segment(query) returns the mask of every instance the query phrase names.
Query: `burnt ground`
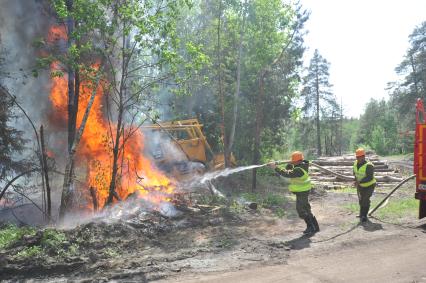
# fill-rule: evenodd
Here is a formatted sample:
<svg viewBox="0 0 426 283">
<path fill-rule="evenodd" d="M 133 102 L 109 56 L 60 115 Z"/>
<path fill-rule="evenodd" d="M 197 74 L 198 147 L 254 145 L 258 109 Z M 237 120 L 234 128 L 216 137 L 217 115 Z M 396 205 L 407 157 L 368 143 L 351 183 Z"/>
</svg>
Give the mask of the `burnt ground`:
<svg viewBox="0 0 426 283">
<path fill-rule="evenodd" d="M 372 251 L 376 254 L 389 255 L 402 269 L 403 263 L 398 256 L 407 251 L 406 259 L 418 257 L 418 244 L 426 241 L 425 222 L 416 219 L 415 209 L 400 208 L 383 213 L 380 209 L 367 225 L 359 226 L 356 209 L 357 197 L 354 190 L 329 190 L 315 189 L 311 196 L 311 204 L 320 224 L 321 231 L 312 237 L 303 237 L 301 231 L 305 228 L 303 221 L 297 218 L 294 206 L 294 198 L 286 189 L 283 181 L 273 176 L 261 176 L 259 192 L 256 196 L 240 193 L 249 187 L 249 174 L 241 174 L 215 184 L 233 200 L 225 202 L 209 197 L 202 197 L 188 208 L 181 207 L 182 214 L 171 219 L 158 213 L 149 213 L 138 211 L 120 218 L 100 218 L 71 229 L 59 230 L 65 236 L 51 245 L 46 245 L 44 229 L 31 236 L 27 236 L 0 252 L 0 279 L 7 281 L 25 280 L 59 282 L 63 281 L 86 282 L 116 281 L 121 282 L 227 282 L 279 282 L 284 279 L 293 282 L 354 282 L 350 278 L 366 281 L 363 277 L 348 277 L 348 271 L 342 270 L 346 265 L 348 269 L 368 265 L 358 274 L 376 274 L 372 271 L 386 267 L 396 272 L 393 264 L 377 265 L 382 259 L 369 256 L 370 260 L 361 257 Z M 411 199 L 414 192 L 414 182 L 408 182 L 391 199 L 388 205 Z M 426 282 L 426 270 L 422 276 L 424 268 L 417 272 L 399 272 L 401 279 L 394 282 Z M 43 246 L 42 253 L 28 257 L 16 256 L 30 246 Z M 383 198 L 389 189 L 381 190 L 379 185 L 373 198 L 373 203 Z M 369 282 L 383 282 L 389 272 L 384 269 L 383 273 L 379 273 Z M 245 201 L 258 197 L 258 210 L 248 208 Z M 317 273 L 301 270 L 307 263 L 309 268 L 316 267 Z M 300 270 L 294 273 L 295 264 Z"/>
</svg>

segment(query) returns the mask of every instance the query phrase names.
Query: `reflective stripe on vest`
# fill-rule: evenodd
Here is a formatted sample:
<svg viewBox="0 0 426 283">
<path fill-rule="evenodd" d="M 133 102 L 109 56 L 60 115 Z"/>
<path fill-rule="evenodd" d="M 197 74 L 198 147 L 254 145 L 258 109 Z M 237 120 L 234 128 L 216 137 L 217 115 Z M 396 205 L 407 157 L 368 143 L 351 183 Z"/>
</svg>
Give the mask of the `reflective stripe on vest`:
<svg viewBox="0 0 426 283">
<path fill-rule="evenodd" d="M 303 168 L 299 167 L 296 167 L 302 170 L 303 174 L 303 176 L 289 179 L 290 182 L 289 189 L 292 192 L 301 192 L 310 190 L 312 186 L 311 185 L 311 181 L 308 174 Z"/>
<path fill-rule="evenodd" d="M 367 165 L 370 165 L 374 167 L 374 165 L 370 162 L 369 161 L 364 164 L 358 169 L 357 165 L 358 161 L 357 160 L 354 162 L 353 169 L 356 179 L 359 182 L 361 180 L 366 177 L 366 171 Z M 367 182 L 361 183 L 358 184 L 362 187 L 368 187 L 376 183 L 376 180 L 373 176 L 373 179 Z"/>
</svg>

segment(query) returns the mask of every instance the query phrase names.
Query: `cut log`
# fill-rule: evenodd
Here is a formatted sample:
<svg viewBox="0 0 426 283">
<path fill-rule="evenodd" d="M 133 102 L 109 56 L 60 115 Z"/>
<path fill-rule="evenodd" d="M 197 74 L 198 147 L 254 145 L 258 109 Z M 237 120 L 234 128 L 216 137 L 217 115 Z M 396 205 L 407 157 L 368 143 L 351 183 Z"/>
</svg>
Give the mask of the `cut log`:
<svg viewBox="0 0 426 283">
<path fill-rule="evenodd" d="M 354 160 L 314 160 L 312 162 L 321 166 L 353 166 L 354 162 Z M 383 165 L 387 165 L 385 162 L 381 161 L 372 161 L 373 165 L 376 166 Z"/>
</svg>

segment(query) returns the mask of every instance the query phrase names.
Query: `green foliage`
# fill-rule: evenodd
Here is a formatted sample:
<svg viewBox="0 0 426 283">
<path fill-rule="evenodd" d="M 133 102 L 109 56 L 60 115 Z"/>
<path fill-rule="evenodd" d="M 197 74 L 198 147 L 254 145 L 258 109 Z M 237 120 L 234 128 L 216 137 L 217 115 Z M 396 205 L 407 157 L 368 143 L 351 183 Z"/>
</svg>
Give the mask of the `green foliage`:
<svg viewBox="0 0 426 283">
<path fill-rule="evenodd" d="M 64 233 L 56 230 L 54 229 L 46 229 L 43 233 L 41 244 L 43 247 L 50 248 L 56 248 L 60 247 L 63 242 L 66 241 L 66 237 Z"/>
<path fill-rule="evenodd" d="M 16 254 L 16 257 L 21 259 L 38 257 L 38 256 L 42 255 L 42 248 L 39 246 L 31 246 L 33 247 L 28 247 L 24 249 Z"/>
<path fill-rule="evenodd" d="M 287 5 L 278 0 L 270 1 L 261 0 L 251 1 L 210 0 L 206 1 L 195 1 L 192 10 L 185 10 L 179 22 L 177 31 L 182 45 L 190 48 L 180 48 L 180 52 L 187 59 L 193 50 L 192 44 L 205 55 L 194 61 L 194 65 L 201 68 L 187 82 L 185 91 L 191 96 L 167 96 L 173 108 L 168 115 L 178 119 L 196 116 L 203 124 L 207 139 L 215 151 L 223 151 L 221 126 L 222 122 L 222 106 L 224 106 L 225 134 L 229 135 L 233 119 L 234 103 L 239 107 L 233 151 L 240 163 L 252 163 L 251 156 L 247 153 L 252 152 L 255 114 L 256 108 L 255 103 L 259 88 L 258 77 L 262 68 L 268 68 L 280 54 L 284 46 L 289 45 L 280 61 L 270 69 L 265 79 L 265 95 L 269 98 L 265 100 L 263 122 L 262 146 L 261 151 L 263 156 L 268 156 L 274 151 L 286 151 L 286 121 L 292 113 L 292 98 L 296 96 L 299 85 L 299 77 L 297 70 L 301 65 L 303 53 L 301 30 L 306 19 L 296 6 Z M 240 94 L 238 100 L 233 100 L 237 85 L 237 69 L 240 40 L 242 45 L 241 62 L 241 77 Z M 219 95 L 219 74 L 221 78 L 221 87 L 224 94 L 223 105 Z M 218 32 L 221 40 L 218 44 Z M 218 31 L 219 17 L 221 23 Z"/>
<path fill-rule="evenodd" d="M 386 155 L 398 153 L 402 152 L 402 141 L 398 132 L 398 122 L 395 117 L 395 112 L 391 105 L 383 100 L 379 101 L 372 99 L 367 105 L 366 109 L 360 120 L 360 125 L 358 131 L 358 137 L 356 140 L 356 144 L 364 144 L 364 146 L 371 148 L 381 155 Z"/>
<path fill-rule="evenodd" d="M 287 200 L 283 195 L 268 193 L 270 194 L 267 194 L 262 203 L 264 207 L 280 206 L 284 205 L 287 201 Z"/>
<path fill-rule="evenodd" d="M 35 235 L 36 231 L 34 228 L 28 227 L 24 227 L 20 228 L 14 225 L 9 225 L 0 229 L 0 249 L 4 249 L 15 243 L 15 242 L 21 240 L 24 235 L 28 235 L 32 236 Z"/>
</svg>

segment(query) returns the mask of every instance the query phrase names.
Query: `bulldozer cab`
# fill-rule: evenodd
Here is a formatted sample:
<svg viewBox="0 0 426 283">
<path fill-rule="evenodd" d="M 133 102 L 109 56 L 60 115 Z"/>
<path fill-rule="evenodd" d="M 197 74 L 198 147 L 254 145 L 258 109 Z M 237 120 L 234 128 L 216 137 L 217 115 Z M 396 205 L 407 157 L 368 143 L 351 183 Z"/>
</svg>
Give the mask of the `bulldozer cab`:
<svg viewBox="0 0 426 283">
<path fill-rule="evenodd" d="M 151 125 L 143 126 L 142 129 L 145 133 L 148 154 L 152 156 L 159 168 L 176 176 L 180 179 L 184 178 L 191 173 L 202 173 L 208 170 L 215 170 L 224 168 L 224 153 L 214 154 L 211 147 L 208 143 L 205 136 L 202 131 L 202 126 L 197 119 L 189 119 L 184 120 L 161 122 Z M 230 161 L 232 165 L 236 165 L 235 159 L 231 153 Z"/>
</svg>

